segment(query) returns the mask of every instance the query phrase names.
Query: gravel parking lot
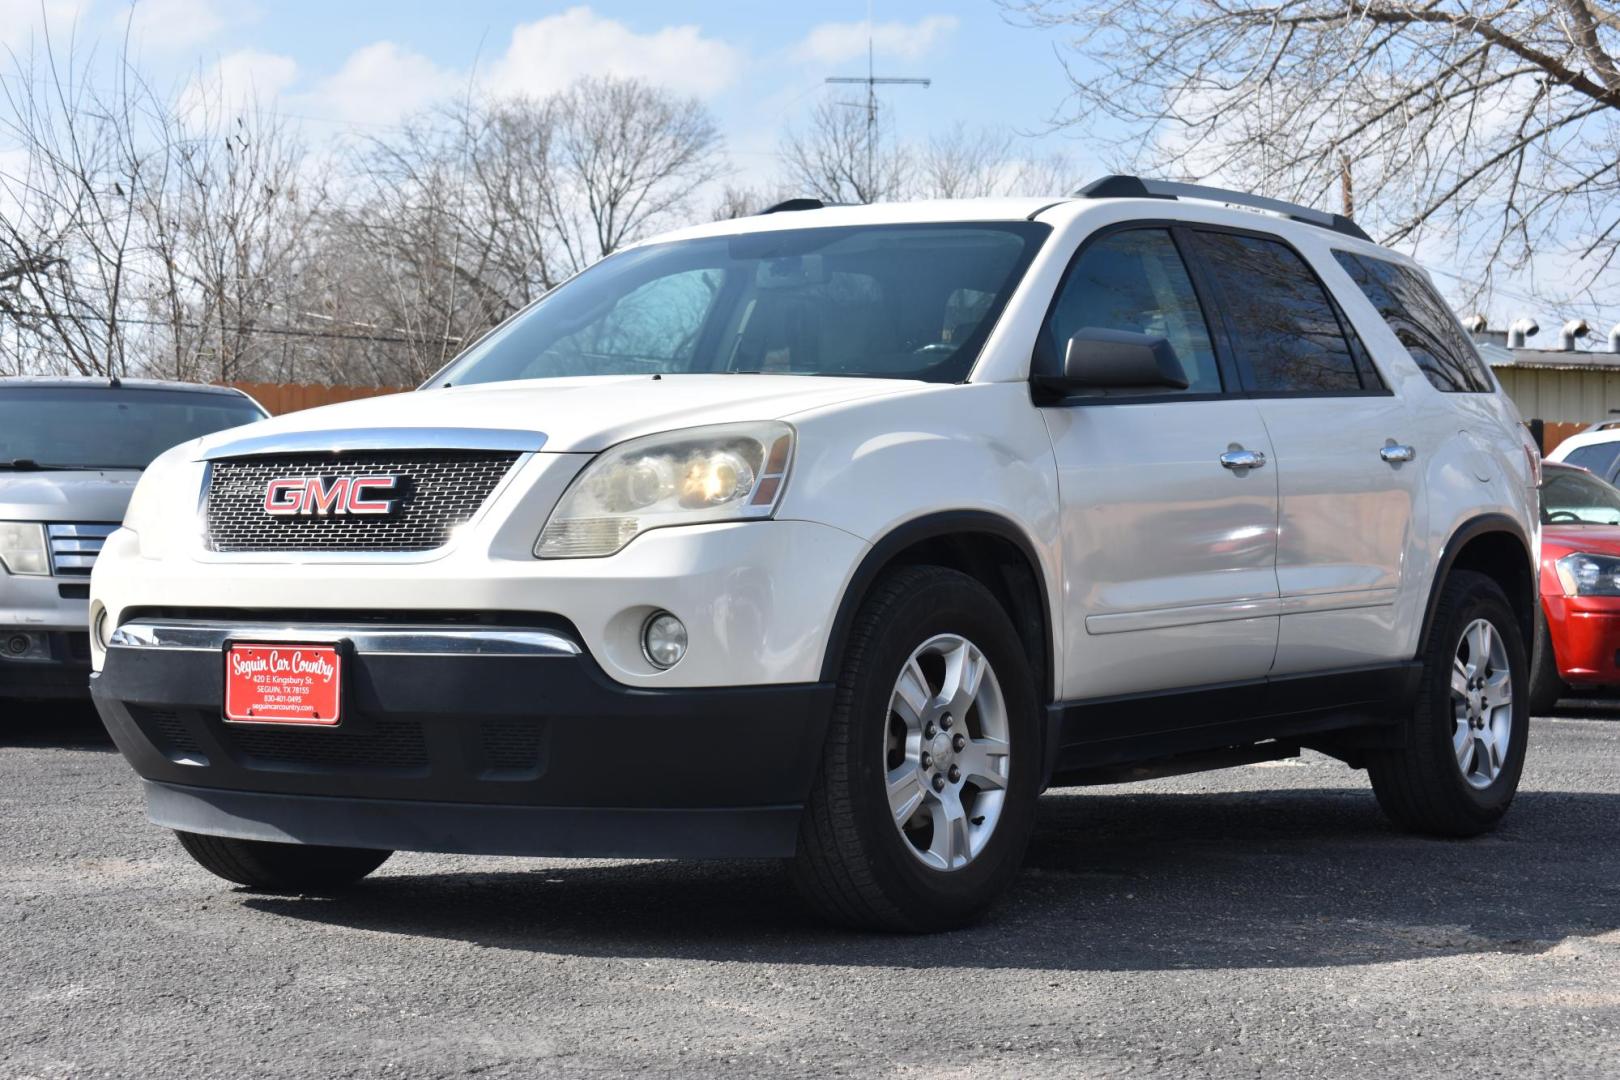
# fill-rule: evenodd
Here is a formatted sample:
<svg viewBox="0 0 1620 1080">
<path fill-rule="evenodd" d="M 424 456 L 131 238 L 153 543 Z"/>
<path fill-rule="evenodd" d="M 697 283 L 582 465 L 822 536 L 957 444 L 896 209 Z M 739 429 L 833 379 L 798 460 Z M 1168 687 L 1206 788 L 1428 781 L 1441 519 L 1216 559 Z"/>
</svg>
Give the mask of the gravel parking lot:
<svg viewBox="0 0 1620 1080">
<path fill-rule="evenodd" d="M 924 939 L 853 935 L 823 928 L 805 914 L 772 864 L 620 863 L 397 856 L 364 888 L 341 901 L 263 896 L 231 889 L 190 864 L 169 835 L 143 822 L 136 780 L 84 710 L 0 708 L 0 1075 L 11 1077 L 695 1075 L 1140 1076 L 1615 1075 L 1620 1056 L 1620 704 L 1585 702 L 1535 726 L 1524 788 L 1502 831 L 1455 844 L 1400 836 L 1380 818 L 1364 778 L 1325 758 L 1048 797 L 1027 869 L 1011 900 L 976 931 Z"/>
</svg>

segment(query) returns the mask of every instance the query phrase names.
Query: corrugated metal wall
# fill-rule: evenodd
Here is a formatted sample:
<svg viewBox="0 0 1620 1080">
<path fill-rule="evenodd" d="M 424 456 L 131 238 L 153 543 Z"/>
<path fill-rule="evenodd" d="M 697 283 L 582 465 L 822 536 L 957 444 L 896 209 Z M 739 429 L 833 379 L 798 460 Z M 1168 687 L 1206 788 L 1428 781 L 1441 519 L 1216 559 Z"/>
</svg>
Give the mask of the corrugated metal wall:
<svg viewBox="0 0 1620 1080">
<path fill-rule="evenodd" d="M 1585 424 L 1620 417 L 1620 371 L 1569 370 L 1497 367 L 1492 370 L 1526 419 L 1541 419 L 1549 422 Z"/>
</svg>

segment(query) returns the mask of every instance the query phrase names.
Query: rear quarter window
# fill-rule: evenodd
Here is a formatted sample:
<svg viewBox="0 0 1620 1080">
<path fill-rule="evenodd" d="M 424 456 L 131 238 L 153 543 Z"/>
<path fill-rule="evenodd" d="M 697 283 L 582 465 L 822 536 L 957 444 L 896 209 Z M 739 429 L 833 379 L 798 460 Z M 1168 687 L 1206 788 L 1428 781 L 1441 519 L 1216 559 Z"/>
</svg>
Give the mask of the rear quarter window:
<svg viewBox="0 0 1620 1080">
<path fill-rule="evenodd" d="M 1443 392 L 1490 392 L 1494 388 L 1483 362 L 1447 306 L 1423 276 L 1408 267 L 1390 261 L 1337 250 L 1334 257 L 1377 310 L 1433 387 Z"/>
</svg>

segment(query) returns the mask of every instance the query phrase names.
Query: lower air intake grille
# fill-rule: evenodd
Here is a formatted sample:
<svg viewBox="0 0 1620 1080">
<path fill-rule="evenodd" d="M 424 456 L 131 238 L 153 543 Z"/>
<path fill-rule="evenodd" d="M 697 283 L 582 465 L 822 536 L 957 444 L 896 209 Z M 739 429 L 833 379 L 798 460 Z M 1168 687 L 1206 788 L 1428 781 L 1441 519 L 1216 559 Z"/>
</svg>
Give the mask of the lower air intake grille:
<svg viewBox="0 0 1620 1080">
<path fill-rule="evenodd" d="M 132 717 L 148 737 L 166 754 L 181 753 L 198 753 L 201 749 L 195 737 L 179 714 L 173 711 L 144 706 L 132 705 L 128 708 Z"/>
<path fill-rule="evenodd" d="M 455 529 L 472 518 L 517 460 L 517 453 L 488 451 L 383 451 L 334 455 L 282 455 L 213 461 L 205 500 L 209 547 L 220 552 L 413 552 L 433 550 L 448 544 Z M 266 512 L 266 494 L 272 480 L 317 481 L 330 491 L 339 479 L 359 477 L 394 477 L 392 513 L 373 515 L 320 512 L 274 515 Z"/>
<path fill-rule="evenodd" d="M 351 770 L 409 771 L 427 769 L 428 753 L 421 725 L 414 720 L 379 718 L 331 729 L 293 729 L 227 728 L 224 739 L 247 760 L 249 767 L 270 765 Z"/>
</svg>

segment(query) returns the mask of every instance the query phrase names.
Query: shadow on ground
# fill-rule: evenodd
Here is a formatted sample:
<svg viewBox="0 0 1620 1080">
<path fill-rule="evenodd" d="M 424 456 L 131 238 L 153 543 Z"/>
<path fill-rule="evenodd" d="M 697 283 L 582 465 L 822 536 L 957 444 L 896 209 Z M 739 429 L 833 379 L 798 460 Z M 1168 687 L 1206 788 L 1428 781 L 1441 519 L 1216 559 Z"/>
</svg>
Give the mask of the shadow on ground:
<svg viewBox="0 0 1620 1080">
<path fill-rule="evenodd" d="M 114 751 L 113 745 L 92 704 L 88 702 L 23 701 L 0 698 L 0 747 L 59 747 L 64 749 Z"/>
<path fill-rule="evenodd" d="M 1527 792 L 1495 835 L 1467 841 L 1438 841 L 1401 835 L 1386 825 L 1365 789 L 1295 789 L 1221 794 L 1049 795 L 1024 871 L 1006 902 L 983 925 L 944 939 L 857 934 L 823 927 L 799 905 L 775 863 L 650 863 L 522 869 L 498 873 L 386 874 L 341 899 L 289 898 L 240 893 L 242 903 L 267 915 L 342 927 L 465 941 L 484 947 L 577 956 L 662 957 L 811 964 L 1141 970 L 1348 965 L 1470 953 L 1543 951 L 1566 939 L 1620 928 L 1620 795 Z"/>
</svg>

